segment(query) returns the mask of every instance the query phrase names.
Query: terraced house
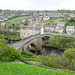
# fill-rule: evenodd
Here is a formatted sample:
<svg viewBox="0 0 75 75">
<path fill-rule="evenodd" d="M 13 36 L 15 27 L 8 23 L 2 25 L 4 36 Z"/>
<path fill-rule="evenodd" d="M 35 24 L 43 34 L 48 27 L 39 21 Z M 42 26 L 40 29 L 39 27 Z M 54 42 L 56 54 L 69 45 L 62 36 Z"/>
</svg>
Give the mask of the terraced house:
<svg viewBox="0 0 75 75">
<path fill-rule="evenodd" d="M 40 34 L 41 30 L 41 27 L 39 26 L 25 26 L 21 28 L 20 31 L 20 36 L 23 40 L 24 39 L 33 35 L 35 35 Z"/>
<path fill-rule="evenodd" d="M 66 29 L 67 34 L 71 34 L 75 32 L 74 27 L 75 26 L 67 26 Z"/>
</svg>

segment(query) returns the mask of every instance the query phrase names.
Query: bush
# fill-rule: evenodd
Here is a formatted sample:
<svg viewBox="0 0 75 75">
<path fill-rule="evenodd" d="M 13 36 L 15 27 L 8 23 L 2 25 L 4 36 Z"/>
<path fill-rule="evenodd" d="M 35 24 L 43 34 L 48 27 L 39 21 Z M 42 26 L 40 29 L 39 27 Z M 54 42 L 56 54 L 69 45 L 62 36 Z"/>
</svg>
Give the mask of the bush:
<svg viewBox="0 0 75 75">
<path fill-rule="evenodd" d="M 65 68 L 63 69 L 68 68 L 69 62 L 68 64 L 68 59 L 63 56 L 57 55 L 56 56 L 53 52 L 50 56 L 51 57 L 43 56 L 41 58 L 42 65 L 48 66 L 48 67 L 61 68 Z"/>
<path fill-rule="evenodd" d="M 3 51 L 2 50 L 0 55 L 1 57 L 1 61 L 5 61 L 3 62 L 8 61 L 15 61 L 17 59 L 21 59 L 21 54 L 15 49 L 11 47 L 6 47 Z"/>
<path fill-rule="evenodd" d="M 22 51 L 22 55 L 25 57 L 29 57 L 27 58 L 32 57 L 35 55 L 33 53 L 26 51 Z"/>
<path fill-rule="evenodd" d="M 64 56 L 68 58 L 69 60 L 69 68 L 73 70 L 75 70 L 75 48 L 71 49 L 71 48 L 64 51 Z"/>
<path fill-rule="evenodd" d="M 69 37 L 62 35 L 64 36 L 55 35 L 57 36 L 51 36 L 49 40 L 49 46 L 54 48 L 65 49 L 71 48 L 75 48 L 75 38 L 73 37 Z"/>
<path fill-rule="evenodd" d="M 42 65 L 48 66 L 51 67 L 57 67 L 56 62 L 54 58 L 53 56 L 53 58 L 51 57 L 42 56 L 41 61 L 42 61 Z"/>
</svg>

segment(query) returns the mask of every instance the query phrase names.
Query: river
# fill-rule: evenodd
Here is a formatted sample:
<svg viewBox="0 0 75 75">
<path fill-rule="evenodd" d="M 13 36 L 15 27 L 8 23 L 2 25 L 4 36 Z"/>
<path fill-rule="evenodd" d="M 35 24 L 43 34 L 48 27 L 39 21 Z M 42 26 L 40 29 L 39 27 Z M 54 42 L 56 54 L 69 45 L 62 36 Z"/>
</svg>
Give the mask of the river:
<svg viewBox="0 0 75 75">
<path fill-rule="evenodd" d="M 55 53 L 56 54 L 62 55 L 64 53 L 65 50 L 62 50 L 62 49 L 52 48 L 48 46 L 42 46 L 42 49 L 44 49 L 42 50 L 43 52 L 46 56 L 49 56 L 50 54 Z M 44 51 L 43 50 L 44 50 Z"/>
</svg>

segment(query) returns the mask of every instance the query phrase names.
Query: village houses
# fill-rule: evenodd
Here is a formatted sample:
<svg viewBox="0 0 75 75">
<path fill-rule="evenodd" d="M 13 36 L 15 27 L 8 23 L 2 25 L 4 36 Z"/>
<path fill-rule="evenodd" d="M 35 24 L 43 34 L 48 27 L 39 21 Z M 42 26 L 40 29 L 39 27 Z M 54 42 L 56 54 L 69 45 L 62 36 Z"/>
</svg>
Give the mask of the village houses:
<svg viewBox="0 0 75 75">
<path fill-rule="evenodd" d="M 20 31 L 20 36 L 23 40 L 24 39 L 28 37 L 33 35 L 40 34 L 41 30 L 41 27 L 39 26 L 25 26 L 21 28 Z"/>
<path fill-rule="evenodd" d="M 74 27 L 75 26 L 67 26 L 66 29 L 67 34 L 71 34 L 75 32 Z"/>
</svg>

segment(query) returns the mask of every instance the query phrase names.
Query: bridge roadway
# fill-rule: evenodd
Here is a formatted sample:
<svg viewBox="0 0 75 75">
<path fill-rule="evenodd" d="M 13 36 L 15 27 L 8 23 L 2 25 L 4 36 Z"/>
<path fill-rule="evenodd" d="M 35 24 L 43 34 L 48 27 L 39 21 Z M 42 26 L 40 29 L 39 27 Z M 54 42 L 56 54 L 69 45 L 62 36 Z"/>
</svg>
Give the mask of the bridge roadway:
<svg viewBox="0 0 75 75">
<path fill-rule="evenodd" d="M 33 39 L 37 38 L 41 36 L 47 35 L 47 34 L 50 35 L 54 35 L 52 36 L 57 35 L 63 36 L 61 35 L 71 36 L 71 35 L 64 34 L 58 33 L 57 33 L 46 32 L 42 35 L 41 34 L 30 37 L 14 45 L 11 46 L 14 47 L 16 49 L 18 49 L 24 45 L 28 42 L 32 40 Z M 73 36 L 71 37 L 75 37 L 75 36 Z"/>
</svg>

